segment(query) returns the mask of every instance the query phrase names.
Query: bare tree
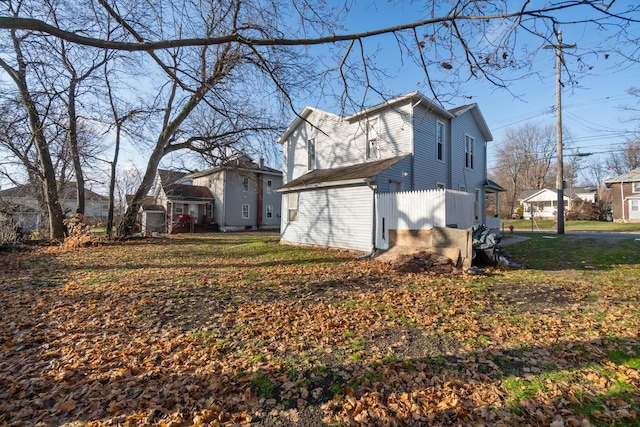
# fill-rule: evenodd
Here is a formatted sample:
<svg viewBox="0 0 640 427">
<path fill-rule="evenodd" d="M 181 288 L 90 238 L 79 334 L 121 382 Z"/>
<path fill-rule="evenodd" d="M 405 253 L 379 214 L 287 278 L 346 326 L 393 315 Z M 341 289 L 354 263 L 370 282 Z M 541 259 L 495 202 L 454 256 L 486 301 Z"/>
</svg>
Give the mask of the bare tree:
<svg viewBox="0 0 640 427">
<path fill-rule="evenodd" d="M 615 174 L 620 175 L 640 167 L 640 139 L 632 138 L 628 138 L 623 144 L 621 148 L 612 152 L 606 162 L 607 167 Z"/>
<path fill-rule="evenodd" d="M 526 123 L 521 126 L 507 129 L 504 142 L 497 150 L 497 162 L 498 166 L 494 174 L 494 178 L 505 186 L 507 193 L 508 212 L 514 214 L 518 197 L 522 190 L 529 189 L 542 189 L 551 184 L 554 177 L 556 154 L 555 129 L 550 125 L 537 125 L 530 123 Z"/>
<path fill-rule="evenodd" d="M 371 95 L 384 98 L 390 95 L 384 88 L 384 81 L 389 75 L 386 67 L 375 62 L 376 53 L 367 41 L 387 35 L 396 39 L 400 60 L 418 66 L 425 74 L 425 84 L 436 98 L 442 101 L 456 93 L 456 88 L 469 78 L 484 78 L 498 86 L 508 88 L 509 73 L 517 71 L 520 76 L 531 72 L 531 62 L 540 47 L 554 42 L 557 28 L 576 24 L 608 30 L 607 36 L 634 40 L 630 30 L 637 21 L 640 5 L 612 3 L 607 4 L 599 0 L 571 0 L 559 3 L 522 2 L 517 6 L 512 2 L 485 0 L 429 1 L 413 23 L 358 32 L 342 32 L 343 11 L 321 4 L 314 6 L 305 1 L 282 2 L 278 0 L 249 2 L 230 0 L 193 2 L 188 0 L 171 2 L 152 0 L 137 3 L 126 0 L 85 0 L 104 22 L 114 23 L 108 37 L 95 37 L 66 21 L 53 21 L 48 17 L 17 13 L 0 18 L 0 27 L 21 34 L 43 33 L 73 43 L 99 48 L 143 53 L 148 58 L 150 74 L 157 83 L 155 105 L 163 109 L 162 116 L 149 122 L 154 136 L 144 177 L 120 228 L 121 233 L 131 232 L 140 201 L 150 186 L 160 161 L 169 154 L 185 149 L 208 154 L 221 147 L 258 136 L 266 138 L 281 127 L 276 116 L 261 116 L 255 106 L 276 104 L 296 109 L 292 99 L 304 98 L 299 92 L 305 88 L 324 93 L 335 93 L 343 109 L 359 109 Z M 194 132 L 195 117 L 206 117 L 201 110 L 209 110 L 214 123 L 207 132 Z M 305 62 L 315 46 L 323 45 L 323 55 L 330 49 L 335 56 Z M 336 86 L 312 86 L 312 74 L 319 83 L 339 83 L 341 89 L 333 91 Z M 627 56 L 632 59 L 636 54 L 631 43 Z"/>
</svg>

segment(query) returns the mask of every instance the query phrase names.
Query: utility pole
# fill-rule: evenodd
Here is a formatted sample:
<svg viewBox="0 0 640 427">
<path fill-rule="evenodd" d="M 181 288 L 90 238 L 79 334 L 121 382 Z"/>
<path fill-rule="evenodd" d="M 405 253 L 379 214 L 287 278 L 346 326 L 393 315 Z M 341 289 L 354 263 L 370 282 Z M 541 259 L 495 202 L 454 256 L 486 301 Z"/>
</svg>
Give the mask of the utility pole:
<svg viewBox="0 0 640 427">
<path fill-rule="evenodd" d="M 557 45 L 546 45 L 544 48 L 556 50 L 556 117 L 557 166 L 556 182 L 557 198 L 557 234 L 564 234 L 564 190 L 563 167 L 563 151 L 562 128 L 562 106 L 561 102 L 562 82 L 561 76 L 563 60 L 563 49 L 568 48 L 576 48 L 575 44 L 568 45 L 562 43 L 562 32 L 557 29 Z"/>
</svg>

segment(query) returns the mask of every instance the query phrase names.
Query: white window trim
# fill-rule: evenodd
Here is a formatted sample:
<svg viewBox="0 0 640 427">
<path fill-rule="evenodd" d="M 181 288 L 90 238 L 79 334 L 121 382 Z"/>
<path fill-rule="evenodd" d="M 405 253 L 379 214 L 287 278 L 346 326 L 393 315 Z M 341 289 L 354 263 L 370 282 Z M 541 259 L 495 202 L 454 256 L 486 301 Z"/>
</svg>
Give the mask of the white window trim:
<svg viewBox="0 0 640 427">
<path fill-rule="evenodd" d="M 244 176 L 242 184 L 243 186 L 243 192 L 248 192 L 249 190 L 249 178 Z"/>
<path fill-rule="evenodd" d="M 464 146 L 465 158 L 464 162 L 465 168 L 470 170 L 474 170 L 475 158 L 475 139 L 472 135 L 465 134 Z M 471 152 L 468 151 L 468 142 L 472 143 L 471 144 Z"/>
<path fill-rule="evenodd" d="M 307 164 L 308 170 L 315 170 L 317 166 L 316 149 L 316 142 L 314 138 L 311 138 L 307 140 Z"/>
<path fill-rule="evenodd" d="M 632 193 L 640 193 L 640 182 L 632 182 Z"/>
<path fill-rule="evenodd" d="M 250 217 L 250 205 L 248 204 L 242 204 L 242 211 L 241 216 L 242 214 L 242 219 L 249 219 Z M 245 213 L 245 206 L 246 208 L 246 216 Z"/>
<path fill-rule="evenodd" d="M 266 205 L 266 210 L 265 215 L 267 219 L 272 219 L 273 217 L 273 206 L 271 205 Z"/>
<path fill-rule="evenodd" d="M 435 147 L 436 151 L 435 155 L 436 161 L 443 162 L 443 164 L 446 160 L 446 128 L 444 123 L 440 120 L 436 120 L 436 142 Z M 441 135 L 442 141 L 438 141 L 438 129 L 440 125 L 442 128 L 442 133 Z M 442 150 L 441 154 L 441 158 L 438 158 L 438 148 L 440 144 Z"/>
<path fill-rule="evenodd" d="M 287 196 L 287 218 L 288 222 L 298 222 L 299 204 L 299 193 L 289 193 Z M 294 201 L 296 207 L 292 207 L 292 198 Z M 292 220 L 292 213 L 295 212 L 295 216 Z"/>
<path fill-rule="evenodd" d="M 380 139 L 379 135 L 378 124 L 379 120 L 377 118 L 366 121 L 366 141 L 365 154 L 367 160 L 376 160 L 380 159 L 380 148 L 379 143 Z M 374 138 L 371 137 L 371 134 L 375 134 Z"/>
<path fill-rule="evenodd" d="M 267 190 L 267 194 L 272 194 L 273 181 L 271 179 L 267 179 L 267 185 L 266 183 Z"/>
</svg>

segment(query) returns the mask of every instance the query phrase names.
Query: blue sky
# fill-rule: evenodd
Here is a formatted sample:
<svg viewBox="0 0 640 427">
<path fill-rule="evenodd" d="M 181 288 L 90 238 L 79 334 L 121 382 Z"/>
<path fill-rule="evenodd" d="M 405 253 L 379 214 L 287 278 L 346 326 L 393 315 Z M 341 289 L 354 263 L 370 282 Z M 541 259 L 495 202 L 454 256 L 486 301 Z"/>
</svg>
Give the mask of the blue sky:
<svg viewBox="0 0 640 427">
<path fill-rule="evenodd" d="M 567 140 L 567 146 L 573 144 L 573 150 L 565 149 L 565 156 L 575 150 L 584 153 L 600 153 L 601 157 L 619 148 L 630 130 L 638 127 L 638 122 L 629 122 L 634 113 L 621 110 L 624 105 L 638 107 L 637 100 L 626 92 L 633 86 L 640 86 L 640 63 L 631 63 L 616 54 L 614 49 L 621 41 L 606 38 L 613 33 L 585 25 L 562 25 L 564 43 L 577 45 L 576 49 L 566 50 L 565 61 L 577 85 L 566 84 L 562 93 L 563 123 L 570 133 L 572 141 Z M 478 104 L 494 136 L 494 141 L 489 144 L 488 160 L 490 169 L 495 166 L 495 150 L 503 141 L 505 129 L 528 122 L 555 125 L 556 83 L 556 63 L 554 49 L 543 49 L 533 53 L 530 72 L 521 71 L 503 75 L 508 79 L 514 79 L 508 83 L 509 91 L 497 88 L 486 80 L 472 79 L 461 84 L 453 97 L 446 97 L 444 106 L 448 108 L 473 102 Z M 387 36 L 364 40 L 369 52 L 376 52 L 375 60 L 391 72 L 384 85 L 393 93 L 400 94 L 418 90 L 430 97 L 430 92 L 424 84 L 424 73 L 417 67 L 406 62 L 404 66 L 394 37 Z M 365 1 L 352 4 L 345 32 L 362 31 L 416 21 L 424 16 L 417 6 L 407 2 L 381 2 Z M 518 40 L 518 49 L 525 45 L 532 51 L 544 41 L 523 34 Z M 621 11 L 636 2 L 618 0 L 613 6 Z M 610 45 L 607 57 L 602 52 L 594 55 L 593 50 Z M 640 34 L 640 24 L 637 29 L 630 28 L 630 33 Z M 534 5 L 541 6 L 546 1 L 533 1 Z M 437 53 L 446 58 L 446 49 Z M 510 2 L 509 6 L 518 6 L 521 2 Z M 563 73 L 563 81 L 567 82 L 569 75 Z M 575 71 L 583 64 L 583 73 Z M 575 11 L 570 18 L 580 17 Z M 496 33 L 500 33 L 500 26 L 496 24 Z"/>
</svg>

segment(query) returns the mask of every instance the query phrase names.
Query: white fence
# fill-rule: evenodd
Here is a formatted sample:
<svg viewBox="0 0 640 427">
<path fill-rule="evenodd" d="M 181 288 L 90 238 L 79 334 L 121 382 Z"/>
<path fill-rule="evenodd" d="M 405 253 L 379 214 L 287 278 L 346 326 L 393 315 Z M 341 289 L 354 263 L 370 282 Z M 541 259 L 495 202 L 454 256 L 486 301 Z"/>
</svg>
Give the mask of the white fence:
<svg viewBox="0 0 640 427">
<path fill-rule="evenodd" d="M 474 211 L 475 203 L 473 194 L 452 190 L 423 190 L 425 191 L 397 192 L 376 194 L 376 247 L 383 249 L 388 249 L 389 241 L 389 230 L 423 230 L 435 227 L 452 227 L 464 229 L 474 226 Z"/>
</svg>

